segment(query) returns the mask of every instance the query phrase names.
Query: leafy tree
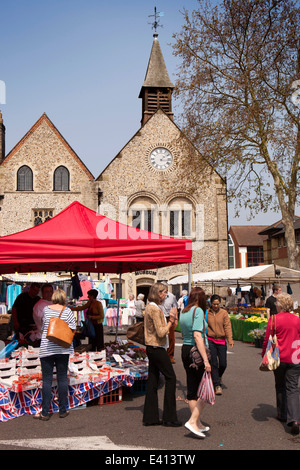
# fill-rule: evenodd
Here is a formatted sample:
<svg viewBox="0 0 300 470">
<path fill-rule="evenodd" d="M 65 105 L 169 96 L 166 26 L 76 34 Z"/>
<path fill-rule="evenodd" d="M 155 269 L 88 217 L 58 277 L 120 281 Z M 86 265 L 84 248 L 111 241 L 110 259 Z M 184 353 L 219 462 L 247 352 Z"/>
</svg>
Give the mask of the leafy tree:
<svg viewBox="0 0 300 470">
<path fill-rule="evenodd" d="M 180 58 L 175 94 L 182 102 L 181 125 L 205 160 L 209 161 L 218 172 L 228 179 L 228 197 L 236 199 L 236 213 L 248 206 L 252 215 L 260 211 L 280 210 L 285 230 L 290 268 L 298 268 L 298 252 L 293 224 L 299 191 L 300 127 L 299 117 L 300 109 L 300 16 L 299 3 L 292 0 L 224 0 L 215 3 L 208 0 L 198 0 L 199 7 L 190 13 L 184 9 L 184 24 L 181 31 L 175 34 L 174 54 Z"/>
</svg>

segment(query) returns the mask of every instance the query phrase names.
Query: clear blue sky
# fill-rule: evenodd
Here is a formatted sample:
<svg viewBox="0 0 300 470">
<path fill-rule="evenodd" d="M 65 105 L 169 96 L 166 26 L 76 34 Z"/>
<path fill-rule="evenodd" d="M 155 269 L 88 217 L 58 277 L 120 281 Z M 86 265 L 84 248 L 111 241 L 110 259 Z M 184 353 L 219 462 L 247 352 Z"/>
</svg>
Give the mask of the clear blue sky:
<svg viewBox="0 0 300 470">
<path fill-rule="evenodd" d="M 6 103 L 0 105 L 6 128 L 6 153 L 8 153 L 38 119 L 45 112 L 96 178 L 106 166 L 139 129 L 141 116 L 141 101 L 138 97 L 145 75 L 153 40 L 153 30 L 150 24 L 155 6 L 158 12 L 164 12 L 158 31 L 160 44 L 171 80 L 175 83 L 177 62 L 171 46 L 174 41 L 172 35 L 180 30 L 184 21 L 180 11 L 196 9 L 199 3 L 195 0 L 162 0 L 158 2 L 150 0 L 53 0 L 12 0 L 1 3 L 1 41 L 0 78 L 6 85 Z M 251 224 L 270 224 L 282 217 L 271 213 L 252 219 Z M 233 210 L 229 206 L 229 225 L 248 224 L 243 214 L 240 219 L 233 219 Z M 175 121 L 177 105 L 173 102 Z"/>
</svg>

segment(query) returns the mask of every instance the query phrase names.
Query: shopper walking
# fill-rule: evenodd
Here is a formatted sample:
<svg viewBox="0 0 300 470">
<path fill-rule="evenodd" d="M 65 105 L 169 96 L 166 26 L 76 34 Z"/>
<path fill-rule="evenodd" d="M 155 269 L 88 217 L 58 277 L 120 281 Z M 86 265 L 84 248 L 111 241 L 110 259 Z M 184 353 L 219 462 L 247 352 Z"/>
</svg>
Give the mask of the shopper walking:
<svg viewBox="0 0 300 470">
<path fill-rule="evenodd" d="M 273 335 L 275 331 L 276 333 L 278 344 L 280 360 L 280 365 L 274 372 L 275 382 L 277 413 L 277 418 L 281 421 L 286 421 L 288 426 L 290 426 L 292 434 L 299 434 L 300 418 L 299 391 L 298 385 L 300 373 L 299 342 L 300 338 L 300 321 L 299 317 L 291 312 L 293 308 L 293 300 L 289 294 L 278 294 L 276 300 L 277 314 L 270 317 L 267 327 L 262 352 L 262 356 L 264 355 L 267 345 L 270 333 Z"/>
<path fill-rule="evenodd" d="M 220 296 L 216 294 L 211 296 L 211 306 L 208 311 L 207 318 L 208 327 L 207 336 L 211 355 L 212 377 L 216 395 L 222 395 L 221 379 L 227 367 L 227 341 L 230 347 L 232 348 L 234 344 L 230 319 L 228 313 L 225 309 L 220 308 L 221 300 Z"/>
<path fill-rule="evenodd" d="M 188 301 L 188 305 L 183 310 L 180 316 L 180 326 L 183 337 L 183 344 L 181 353 L 182 357 L 182 361 L 186 372 L 187 386 L 187 399 L 191 414 L 190 419 L 184 424 L 187 429 L 198 437 L 205 438 L 204 432 L 208 431 L 209 427 L 203 425 L 200 420 L 200 417 L 205 405 L 204 401 L 197 397 L 198 388 L 203 375 L 204 371 L 211 372 L 211 367 L 206 352 L 205 345 L 208 346 L 208 343 L 205 332 L 207 325 L 204 318 L 206 309 L 206 295 L 203 289 L 199 287 L 196 287 L 191 290 Z M 192 361 L 190 357 L 190 350 L 196 345 L 204 361 L 204 365 L 198 369 L 191 367 Z"/>
</svg>

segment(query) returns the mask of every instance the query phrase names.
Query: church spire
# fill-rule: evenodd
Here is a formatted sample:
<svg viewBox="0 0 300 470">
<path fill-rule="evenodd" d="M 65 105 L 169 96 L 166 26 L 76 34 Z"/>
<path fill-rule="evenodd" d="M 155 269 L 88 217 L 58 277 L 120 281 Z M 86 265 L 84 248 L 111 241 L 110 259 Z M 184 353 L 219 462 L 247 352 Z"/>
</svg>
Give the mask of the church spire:
<svg viewBox="0 0 300 470">
<path fill-rule="evenodd" d="M 156 8 L 155 10 L 155 19 L 154 26 L 155 32 L 153 35 L 154 39 L 146 73 L 144 82 L 141 89 L 139 96 L 142 100 L 142 119 L 141 121 L 142 125 L 160 108 L 173 119 L 172 106 L 172 94 L 174 86 L 169 77 L 158 39 L 158 34 L 156 30 L 158 25 L 156 15 Z"/>
</svg>

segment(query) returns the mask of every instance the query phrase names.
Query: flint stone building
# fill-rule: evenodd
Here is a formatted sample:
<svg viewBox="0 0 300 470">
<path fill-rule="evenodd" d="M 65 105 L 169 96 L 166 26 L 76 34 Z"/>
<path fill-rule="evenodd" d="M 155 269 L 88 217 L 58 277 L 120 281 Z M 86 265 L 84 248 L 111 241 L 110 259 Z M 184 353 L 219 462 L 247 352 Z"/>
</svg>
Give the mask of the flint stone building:
<svg viewBox="0 0 300 470">
<path fill-rule="evenodd" d="M 155 33 L 145 79 L 139 94 L 142 104 L 141 127 L 96 179 L 47 116 L 43 114 L 16 146 L 5 157 L 5 126 L 0 112 L 0 236 L 24 230 L 47 220 L 76 200 L 90 208 L 121 222 L 156 233 L 189 239 L 193 241 L 192 273 L 228 269 L 228 240 L 226 183 L 201 157 L 199 153 L 174 122 L 172 110 L 172 94 L 174 87 L 169 77 L 157 36 Z M 155 270 L 124 274 L 122 278 L 122 289 L 121 296 L 127 298 L 129 293 L 136 295 L 141 292 L 147 295 L 150 286 L 157 280 L 168 280 L 188 272 L 187 264 Z M 117 290 L 118 277 L 111 274 L 111 279 Z M 179 296 L 179 287 L 173 286 Z"/>
</svg>

